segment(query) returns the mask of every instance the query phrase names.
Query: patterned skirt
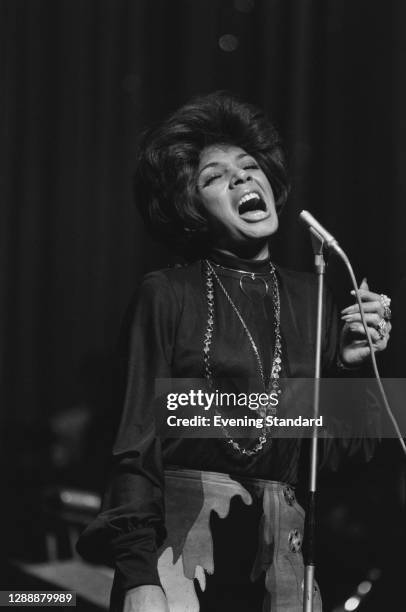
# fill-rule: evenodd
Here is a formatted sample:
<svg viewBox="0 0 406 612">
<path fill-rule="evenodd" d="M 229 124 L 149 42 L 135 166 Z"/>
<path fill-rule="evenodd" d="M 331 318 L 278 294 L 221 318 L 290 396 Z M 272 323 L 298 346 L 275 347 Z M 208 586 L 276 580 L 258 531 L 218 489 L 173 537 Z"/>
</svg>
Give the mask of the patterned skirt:
<svg viewBox="0 0 406 612">
<path fill-rule="evenodd" d="M 226 474 L 193 470 L 172 469 L 165 472 L 166 490 L 166 522 L 168 537 L 161 548 L 158 568 L 171 612 L 206 612 L 248 610 L 252 612 L 302 612 L 304 569 L 301 551 L 305 512 L 296 500 L 294 490 L 287 484 L 259 479 L 245 478 L 234 479 Z M 321 598 L 316 584 L 314 598 L 314 612 L 321 612 Z"/>
</svg>

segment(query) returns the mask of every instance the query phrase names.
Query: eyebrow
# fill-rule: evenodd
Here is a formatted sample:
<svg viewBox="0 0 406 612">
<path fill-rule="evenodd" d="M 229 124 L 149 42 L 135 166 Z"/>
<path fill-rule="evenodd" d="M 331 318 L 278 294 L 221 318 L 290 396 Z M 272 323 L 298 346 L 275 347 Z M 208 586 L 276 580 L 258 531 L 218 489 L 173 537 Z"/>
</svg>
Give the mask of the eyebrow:
<svg viewBox="0 0 406 612">
<path fill-rule="evenodd" d="M 214 167 L 221 165 L 222 162 L 218 161 L 212 161 L 214 162 L 210 162 L 207 164 L 199 171 L 198 176 L 200 176 L 203 171 L 209 168 Z M 244 152 L 245 153 L 239 153 L 236 158 L 238 160 L 239 160 L 244 157 L 253 157 L 249 154 Z"/>
</svg>

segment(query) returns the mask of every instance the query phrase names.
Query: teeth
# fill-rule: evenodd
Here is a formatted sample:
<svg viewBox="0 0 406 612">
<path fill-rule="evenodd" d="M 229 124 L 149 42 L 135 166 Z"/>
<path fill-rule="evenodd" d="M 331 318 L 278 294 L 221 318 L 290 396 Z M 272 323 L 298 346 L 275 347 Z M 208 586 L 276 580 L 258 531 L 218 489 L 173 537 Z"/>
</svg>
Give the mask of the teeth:
<svg viewBox="0 0 406 612">
<path fill-rule="evenodd" d="M 238 203 L 238 214 L 243 215 L 247 212 L 258 210 L 266 211 L 266 206 L 264 202 L 258 193 L 254 192 L 245 193 L 241 198 Z"/>
<path fill-rule="evenodd" d="M 259 200 L 260 198 L 258 194 L 254 192 L 250 192 L 250 193 L 244 195 L 239 201 L 238 206 L 240 206 L 244 203 L 249 201 L 253 199 L 255 199 Z"/>
</svg>

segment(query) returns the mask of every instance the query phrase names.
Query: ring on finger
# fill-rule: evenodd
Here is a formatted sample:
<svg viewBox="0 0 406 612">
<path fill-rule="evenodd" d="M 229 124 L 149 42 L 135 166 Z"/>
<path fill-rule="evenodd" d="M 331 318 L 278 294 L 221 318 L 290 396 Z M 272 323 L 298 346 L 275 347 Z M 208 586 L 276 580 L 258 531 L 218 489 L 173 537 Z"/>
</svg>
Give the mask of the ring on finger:
<svg viewBox="0 0 406 612">
<path fill-rule="evenodd" d="M 384 339 L 388 332 L 387 329 L 387 321 L 383 318 L 382 318 L 379 323 L 377 329 L 380 339 Z"/>
<path fill-rule="evenodd" d="M 386 321 L 390 320 L 392 315 L 390 307 L 391 301 L 389 297 L 384 294 L 380 294 L 380 299 L 383 309 L 383 317 Z"/>
</svg>

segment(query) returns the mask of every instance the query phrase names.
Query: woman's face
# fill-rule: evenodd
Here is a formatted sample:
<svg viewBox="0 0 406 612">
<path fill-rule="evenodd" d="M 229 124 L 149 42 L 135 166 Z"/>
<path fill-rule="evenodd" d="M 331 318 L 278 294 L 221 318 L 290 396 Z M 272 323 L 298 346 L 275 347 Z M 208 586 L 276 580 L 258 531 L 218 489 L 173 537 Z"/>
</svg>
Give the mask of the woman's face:
<svg viewBox="0 0 406 612">
<path fill-rule="evenodd" d="M 229 145 L 214 145 L 204 148 L 201 154 L 197 177 L 197 191 L 208 218 L 209 228 L 214 246 L 231 250 L 241 247 L 264 243 L 278 228 L 278 220 L 272 188 L 266 176 L 254 158 L 238 147 Z"/>
</svg>

